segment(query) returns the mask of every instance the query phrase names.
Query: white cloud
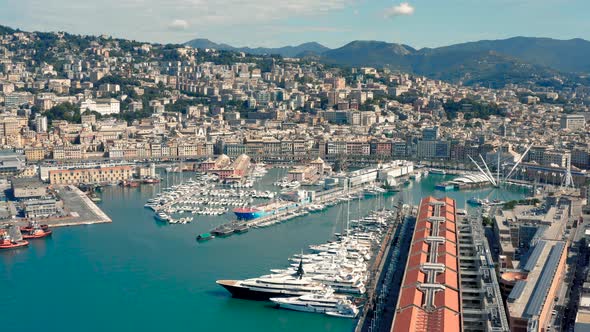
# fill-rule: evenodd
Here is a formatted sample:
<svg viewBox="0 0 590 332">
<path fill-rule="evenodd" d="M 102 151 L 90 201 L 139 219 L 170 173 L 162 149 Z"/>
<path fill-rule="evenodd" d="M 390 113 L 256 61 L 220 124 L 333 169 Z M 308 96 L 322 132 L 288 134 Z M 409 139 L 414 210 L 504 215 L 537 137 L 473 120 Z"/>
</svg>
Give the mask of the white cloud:
<svg viewBox="0 0 590 332">
<path fill-rule="evenodd" d="M 253 39 L 252 34 L 259 26 L 269 24 L 278 25 L 287 20 L 310 19 L 332 15 L 337 11 L 345 9 L 363 0 L 177 0 L 111 0 L 91 1 L 69 0 L 0 0 L 0 18 L 13 16 L 13 20 L 5 20 L 5 24 L 10 24 L 27 30 L 66 30 L 73 33 L 88 34 L 106 34 L 140 40 L 166 42 L 183 42 L 197 35 L 224 41 L 231 39 Z M 11 5 L 5 6 L 2 2 L 8 1 Z"/>
<path fill-rule="evenodd" d="M 188 29 L 189 25 L 189 24 L 186 20 L 180 19 L 173 19 L 175 20 L 171 21 L 168 27 L 172 30 L 184 30 Z"/>
<path fill-rule="evenodd" d="M 392 18 L 390 17 L 401 16 L 409 16 L 414 14 L 415 10 L 413 6 L 406 2 L 403 2 L 398 5 L 390 7 L 385 10 L 385 17 Z"/>
</svg>

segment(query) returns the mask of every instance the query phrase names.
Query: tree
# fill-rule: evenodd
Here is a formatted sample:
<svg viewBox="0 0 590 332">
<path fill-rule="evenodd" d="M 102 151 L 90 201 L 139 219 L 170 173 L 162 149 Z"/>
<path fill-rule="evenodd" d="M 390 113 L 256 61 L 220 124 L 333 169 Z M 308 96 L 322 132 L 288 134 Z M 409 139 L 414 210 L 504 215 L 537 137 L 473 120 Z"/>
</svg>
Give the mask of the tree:
<svg viewBox="0 0 590 332">
<path fill-rule="evenodd" d="M 44 113 L 45 116 L 47 116 L 48 122 L 50 125 L 55 120 L 65 120 L 72 123 L 81 123 L 81 115 L 79 107 L 68 102 L 60 104 L 53 107 Z"/>
<path fill-rule="evenodd" d="M 457 118 L 457 113 L 463 113 L 465 121 L 475 118 L 485 119 L 485 120 L 489 119 L 490 115 L 502 116 L 502 117 L 506 116 L 505 111 L 500 109 L 498 105 L 491 103 L 483 103 L 470 99 L 466 98 L 456 102 L 450 100 L 443 104 L 443 107 L 449 120 Z"/>
</svg>

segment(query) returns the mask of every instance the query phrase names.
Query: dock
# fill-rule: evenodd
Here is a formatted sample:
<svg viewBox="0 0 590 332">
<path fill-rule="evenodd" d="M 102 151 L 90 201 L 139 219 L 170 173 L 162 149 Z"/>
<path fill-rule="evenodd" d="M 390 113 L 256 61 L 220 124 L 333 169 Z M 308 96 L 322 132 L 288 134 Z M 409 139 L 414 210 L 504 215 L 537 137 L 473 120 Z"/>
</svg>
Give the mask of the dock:
<svg viewBox="0 0 590 332">
<path fill-rule="evenodd" d="M 2 223 L 6 225 L 27 226 L 31 220 L 33 220 L 53 228 L 59 227 L 96 224 L 105 223 L 111 223 L 112 219 L 105 214 L 87 195 L 75 186 L 71 185 L 54 187 L 56 195 L 63 203 L 63 209 L 65 213 L 59 216 L 54 216 L 46 218 L 36 219 L 18 218 Z"/>
<path fill-rule="evenodd" d="M 376 332 L 381 331 L 386 332 L 390 331 L 399 290 L 401 284 L 406 258 L 402 253 L 406 252 L 410 245 L 411 236 L 415 221 L 415 217 L 412 211 L 405 211 L 398 209 L 398 213 L 396 219 L 391 225 L 381 244 L 378 254 L 371 268 L 371 273 L 372 277 L 367 285 L 367 300 L 354 331 L 357 332 Z"/>
<path fill-rule="evenodd" d="M 48 218 L 41 221 L 41 222 L 50 226 L 51 227 L 59 227 L 105 223 L 113 222 L 86 194 L 76 187 L 71 185 L 70 185 L 56 187 L 55 189 L 58 196 L 63 202 L 65 211 L 69 212 L 69 215 L 56 218 Z"/>
<path fill-rule="evenodd" d="M 253 228 L 259 228 L 269 226 L 281 222 L 293 219 L 297 217 L 306 215 L 310 213 L 307 209 L 307 205 L 304 204 L 293 208 L 283 210 L 278 213 L 262 217 L 247 221 L 239 220 L 235 220 L 218 226 L 210 231 L 213 234 L 224 234 L 220 237 L 226 237 L 232 234 L 241 233 L 236 231 L 238 227 L 243 230 L 246 225 L 248 229 Z M 313 204 L 323 204 L 331 206 L 346 201 L 341 198 L 353 199 L 350 196 L 360 195 L 367 186 L 363 186 L 351 189 L 349 188 L 336 188 L 318 193 L 312 203 Z M 232 228 L 234 232 L 231 232 Z"/>
</svg>

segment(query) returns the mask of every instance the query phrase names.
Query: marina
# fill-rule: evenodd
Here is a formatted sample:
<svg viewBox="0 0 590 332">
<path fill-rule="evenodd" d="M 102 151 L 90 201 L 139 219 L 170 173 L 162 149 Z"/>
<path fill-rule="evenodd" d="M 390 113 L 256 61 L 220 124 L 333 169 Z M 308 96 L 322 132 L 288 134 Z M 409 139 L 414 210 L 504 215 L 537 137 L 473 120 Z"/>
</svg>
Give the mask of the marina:
<svg viewBox="0 0 590 332">
<path fill-rule="evenodd" d="M 381 241 L 388 241 L 395 226 L 394 222 L 398 214 L 400 207 L 395 210 L 383 210 L 375 211 L 354 221 L 351 227 L 350 212 L 350 203 L 347 207 L 345 227 L 342 233 L 335 233 L 336 239 L 322 244 L 309 246 L 309 253 L 300 253 L 288 258 L 292 265 L 285 269 L 271 269 L 272 274 L 244 280 L 220 280 L 216 282 L 229 291 L 234 297 L 257 300 L 270 300 L 280 308 L 331 315 L 335 317 L 356 318 L 359 312 L 358 304 L 363 303 L 369 284 L 374 284 L 375 265 L 381 264 L 381 253 L 374 259 L 375 252 L 379 252 Z M 409 207 L 401 209 L 407 211 Z"/>
<path fill-rule="evenodd" d="M 172 329 L 185 330 L 197 326 L 202 330 L 231 331 L 258 331 L 262 320 L 270 331 L 352 331 L 356 323 L 354 319 L 345 319 L 324 314 L 315 314 L 277 309 L 273 303 L 235 299 L 215 282 L 223 278 L 240 280 L 272 273 L 271 269 L 287 269 L 300 262 L 286 260 L 312 245 L 318 245 L 334 239 L 335 233 L 343 233 L 347 202 L 284 222 L 234 235 L 222 241 L 197 241 L 196 237 L 234 219 L 232 212 L 219 216 L 202 215 L 194 222 L 184 225 L 172 225 L 155 221 L 153 211 L 142 206 L 159 192 L 159 184 L 134 188 L 105 187 L 100 195 L 103 201 L 100 206 L 113 221 L 109 224 L 62 228 L 44 241 L 32 241 L 26 249 L 9 250 L 0 255 L 0 281 L 7 289 L 0 297 L 0 310 L 6 314 L 3 324 L 7 328 L 17 328 L 23 324 L 16 313 L 29 310 L 34 289 L 27 285 L 38 283 L 37 272 L 59 264 L 57 272 L 44 276 L 43 282 L 52 285 L 43 297 L 37 297 L 37 305 L 45 308 L 46 320 L 30 322 L 30 330 L 39 330 L 67 319 L 70 327 L 64 326 L 63 331 L 76 331 L 75 326 L 85 326 L 86 331 L 103 331 L 116 324 L 121 328 L 135 330 Z M 430 175 L 402 188 L 400 192 L 382 198 L 378 196 L 350 200 L 350 224 L 382 206 L 391 210 L 396 196 L 402 197 L 405 203 L 415 205 L 420 197 L 430 194 L 444 195 L 433 189 L 435 183 L 450 179 L 446 176 Z M 259 191 L 276 190 L 272 183 L 285 174 L 286 169 L 272 169 L 251 188 Z M 522 198 L 526 191 L 520 187 L 497 191 L 488 198 L 507 200 Z M 461 206 L 471 196 L 488 197 L 488 189 L 464 192 L 448 192 Z M 84 324 L 97 315 L 109 317 L 109 321 L 100 321 L 90 327 Z M 179 184 L 180 180 L 167 184 L 163 175 L 163 187 Z M 186 180 L 194 174 L 184 173 Z"/>
</svg>

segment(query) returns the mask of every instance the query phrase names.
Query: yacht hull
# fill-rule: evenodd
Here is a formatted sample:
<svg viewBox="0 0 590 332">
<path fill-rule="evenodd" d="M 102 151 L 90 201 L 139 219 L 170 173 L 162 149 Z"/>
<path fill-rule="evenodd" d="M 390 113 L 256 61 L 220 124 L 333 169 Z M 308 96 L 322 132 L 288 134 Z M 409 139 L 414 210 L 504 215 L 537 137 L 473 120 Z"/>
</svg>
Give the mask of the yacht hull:
<svg viewBox="0 0 590 332">
<path fill-rule="evenodd" d="M 282 303 L 274 302 L 281 308 L 282 308 L 290 310 L 303 312 L 320 313 L 324 313 L 329 310 L 333 310 L 333 308 L 319 307 L 300 305 L 286 303 Z"/>
<path fill-rule="evenodd" d="M 217 283 L 223 287 L 231 293 L 233 297 L 237 298 L 253 300 L 262 301 L 268 301 L 272 298 L 277 297 L 290 297 L 295 295 L 293 294 L 286 294 L 253 290 L 247 287 L 241 286 L 238 281 L 234 280 L 218 280 Z"/>
</svg>

